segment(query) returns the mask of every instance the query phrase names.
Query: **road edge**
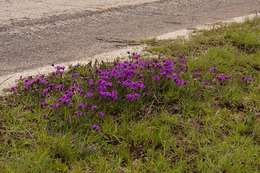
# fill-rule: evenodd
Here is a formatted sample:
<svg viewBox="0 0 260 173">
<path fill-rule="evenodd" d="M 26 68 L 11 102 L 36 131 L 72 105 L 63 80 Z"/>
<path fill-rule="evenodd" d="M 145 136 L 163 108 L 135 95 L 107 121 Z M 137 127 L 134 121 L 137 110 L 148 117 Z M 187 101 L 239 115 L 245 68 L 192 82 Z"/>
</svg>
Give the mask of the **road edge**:
<svg viewBox="0 0 260 173">
<path fill-rule="evenodd" d="M 194 34 L 194 31 L 205 30 L 209 30 L 216 27 L 223 26 L 223 24 L 240 23 L 253 19 L 260 16 L 260 13 L 253 13 L 255 14 L 251 14 L 243 16 L 232 18 L 227 20 L 223 20 L 212 23 L 208 23 L 203 25 L 199 25 L 193 28 L 189 29 L 183 29 L 172 32 L 166 33 L 158 36 L 152 37 L 150 37 L 150 39 L 154 38 L 158 40 L 177 39 L 175 38 L 181 37 L 186 38 L 188 39 L 193 32 Z M 59 63 L 59 65 L 63 65 L 67 68 L 72 65 L 82 64 L 86 64 L 90 62 L 91 61 L 104 61 L 108 62 L 117 59 L 127 58 L 128 56 L 128 52 L 141 52 L 145 49 L 145 45 L 140 45 L 142 46 L 131 46 L 124 48 L 118 49 L 113 51 L 100 54 L 89 57 L 82 58 L 81 60 L 73 61 L 69 62 Z M 8 75 L 0 76 L 0 95 L 8 94 L 3 90 L 9 88 L 10 88 L 16 84 L 17 80 L 21 78 L 22 77 L 35 76 L 41 74 L 47 74 L 53 71 L 53 67 L 49 65 L 43 67 L 27 70 L 17 73 L 10 74 Z"/>
</svg>

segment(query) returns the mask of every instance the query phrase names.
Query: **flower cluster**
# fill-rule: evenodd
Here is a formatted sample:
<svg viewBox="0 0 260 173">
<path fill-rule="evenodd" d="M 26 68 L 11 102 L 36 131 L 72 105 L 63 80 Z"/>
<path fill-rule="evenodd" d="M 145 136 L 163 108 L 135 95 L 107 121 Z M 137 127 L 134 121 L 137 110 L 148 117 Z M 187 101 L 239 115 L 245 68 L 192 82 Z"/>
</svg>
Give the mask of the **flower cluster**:
<svg viewBox="0 0 260 173">
<path fill-rule="evenodd" d="M 92 67 L 92 73 L 88 75 L 84 74 L 83 75 L 75 69 L 71 71 L 69 76 L 65 71 L 65 67 L 60 65 L 54 66 L 55 70 L 53 73 L 48 76 L 41 75 L 34 77 L 30 77 L 22 80 L 22 89 L 27 92 L 31 92 L 39 97 L 39 105 L 43 108 L 55 111 L 62 111 L 64 107 L 69 108 L 70 114 L 77 118 L 84 117 L 84 115 L 95 115 L 99 118 L 103 118 L 106 114 L 104 110 L 107 110 L 107 106 L 116 102 L 128 102 L 128 104 L 134 104 L 143 98 L 150 95 L 146 93 L 153 93 L 152 89 L 157 90 L 157 89 L 151 86 L 155 84 L 160 87 L 159 83 L 170 82 L 178 86 L 182 86 L 186 84 L 186 81 L 181 78 L 182 74 L 187 70 L 187 66 L 185 56 L 175 61 L 172 59 L 142 59 L 139 53 L 132 53 L 130 60 L 124 61 L 118 61 L 111 64 L 101 64 L 100 66 Z M 95 125 L 91 128 L 98 130 L 99 126 Z M 13 88 L 14 93 L 19 86 Z"/>
<path fill-rule="evenodd" d="M 221 73 L 217 75 L 216 78 L 218 81 L 222 82 L 226 81 L 230 79 L 230 77 L 223 73 Z"/>
<path fill-rule="evenodd" d="M 106 63 L 94 66 L 90 66 L 90 71 L 87 73 L 83 73 L 79 70 L 77 70 L 78 66 L 72 68 L 69 72 L 65 72 L 65 67 L 61 66 L 54 66 L 55 70 L 53 73 L 48 76 L 41 75 L 34 77 L 30 77 L 25 79 L 21 79 L 20 85 L 13 87 L 11 91 L 16 92 L 21 89 L 26 92 L 33 94 L 39 98 L 39 105 L 45 109 L 49 109 L 49 112 L 61 112 L 61 114 L 69 114 L 72 118 L 78 119 L 84 117 L 94 116 L 99 120 L 110 114 L 106 111 L 109 110 L 111 105 L 123 104 L 127 105 L 131 104 L 140 105 L 139 101 L 148 100 L 143 98 L 149 97 L 152 98 L 157 91 L 162 91 L 162 86 L 170 86 L 181 87 L 187 84 L 187 81 L 182 78 L 188 73 L 187 59 L 184 57 L 174 60 L 175 59 L 145 59 L 141 58 L 140 54 L 133 53 L 130 60 L 124 61 L 117 61 L 113 63 Z M 203 86 L 207 86 L 216 81 L 223 84 L 231 78 L 224 73 L 220 73 L 215 66 L 208 68 L 205 73 L 209 73 L 212 77 L 209 79 L 202 78 L 204 73 L 202 69 L 191 70 L 192 74 L 190 80 L 202 81 L 201 82 Z M 253 78 L 245 75 L 241 80 L 246 83 L 252 82 Z M 94 130 L 99 131 L 101 127 L 96 123 L 90 127 Z"/>
</svg>

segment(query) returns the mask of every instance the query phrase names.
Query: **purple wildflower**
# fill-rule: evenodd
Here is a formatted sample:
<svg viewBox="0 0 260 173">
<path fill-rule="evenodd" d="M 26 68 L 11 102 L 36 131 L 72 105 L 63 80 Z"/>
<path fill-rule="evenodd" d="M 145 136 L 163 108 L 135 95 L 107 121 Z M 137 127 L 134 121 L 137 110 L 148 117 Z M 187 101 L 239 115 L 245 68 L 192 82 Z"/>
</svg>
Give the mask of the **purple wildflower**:
<svg viewBox="0 0 260 173">
<path fill-rule="evenodd" d="M 88 86 L 90 87 L 94 85 L 94 80 L 93 79 L 89 79 L 88 82 Z"/>
<path fill-rule="evenodd" d="M 139 59 L 140 59 L 141 55 L 139 53 L 135 52 L 134 52 L 132 56 L 132 58 L 136 60 Z"/>
<path fill-rule="evenodd" d="M 223 73 L 221 73 L 217 75 L 216 78 L 218 81 L 223 82 L 231 78 L 229 77 L 225 74 Z"/>
<path fill-rule="evenodd" d="M 59 103 L 53 103 L 55 104 L 51 104 L 50 107 L 54 109 L 58 108 L 62 105 Z"/>
<path fill-rule="evenodd" d="M 151 78 L 155 81 L 159 81 L 161 79 L 159 75 L 156 75 Z"/>
<path fill-rule="evenodd" d="M 83 103 L 80 103 L 78 107 L 80 109 L 86 109 L 87 107 L 87 105 Z"/>
<path fill-rule="evenodd" d="M 186 81 L 178 78 L 178 79 L 175 80 L 176 85 L 178 86 L 182 86 L 186 84 Z"/>
<path fill-rule="evenodd" d="M 86 93 L 86 97 L 89 98 L 93 97 L 94 95 L 94 93 L 89 91 Z"/>
<path fill-rule="evenodd" d="M 16 86 L 14 86 L 10 88 L 10 91 L 15 93 L 16 92 L 17 92 L 18 87 Z"/>
<path fill-rule="evenodd" d="M 51 74 L 54 76 L 59 74 L 63 74 L 65 69 L 65 66 L 57 65 L 58 66 L 53 65 L 56 70 L 56 71 Z"/>
<path fill-rule="evenodd" d="M 48 82 L 44 77 L 44 75 L 40 75 L 42 76 L 38 76 L 37 79 L 39 83 L 39 84 L 46 85 L 48 84 Z"/>
<path fill-rule="evenodd" d="M 111 95 L 111 93 L 107 91 L 101 91 L 103 90 L 99 91 L 100 96 L 105 97 L 110 97 Z"/>
<path fill-rule="evenodd" d="M 91 129 L 98 131 L 100 131 L 101 128 L 100 127 L 98 124 L 93 124 L 91 127 Z"/>
<path fill-rule="evenodd" d="M 57 70 L 55 71 L 64 71 L 65 70 L 65 66 L 59 65 L 53 67 Z"/>
<path fill-rule="evenodd" d="M 109 87 L 112 87 L 112 82 L 104 80 L 105 79 L 101 79 L 97 81 L 98 85 L 98 90 L 105 90 Z"/>
<path fill-rule="evenodd" d="M 65 91 L 65 94 L 61 97 L 58 99 L 58 101 L 64 104 L 69 104 L 70 103 L 72 98 L 74 94 L 73 89 Z"/>
<path fill-rule="evenodd" d="M 91 109 L 92 111 L 97 109 L 97 106 L 95 105 L 91 105 Z"/>
<path fill-rule="evenodd" d="M 200 69 L 195 69 L 197 70 L 194 70 L 192 74 L 193 78 L 196 78 L 194 79 L 199 78 L 202 76 L 201 71 Z"/>
<path fill-rule="evenodd" d="M 248 76 L 243 76 L 241 79 L 242 81 L 248 84 L 249 83 L 253 82 L 254 80 L 252 77 Z"/>
<path fill-rule="evenodd" d="M 160 68 L 160 75 L 163 76 L 169 76 L 174 72 L 173 65 L 174 67 L 174 62 L 172 60 L 168 59 L 166 60 L 165 61 L 164 59 L 163 64 Z"/>
<path fill-rule="evenodd" d="M 142 95 L 138 93 L 130 93 L 129 95 L 128 93 L 126 97 L 128 101 L 132 102 L 137 100 L 137 99 Z"/>
<path fill-rule="evenodd" d="M 186 72 L 188 69 L 187 62 L 187 58 L 185 56 L 181 56 L 180 58 L 179 56 L 178 62 L 179 68 L 177 69 L 178 73 Z"/>
<path fill-rule="evenodd" d="M 48 105 L 45 100 L 44 100 L 40 102 L 40 106 L 43 108 L 47 107 Z"/>
<path fill-rule="evenodd" d="M 145 87 L 144 83 L 142 81 L 138 81 L 134 82 L 136 81 L 132 81 L 128 79 L 124 81 L 123 80 L 122 85 L 125 87 L 127 87 L 133 90 L 142 89 L 146 88 Z"/>
<path fill-rule="evenodd" d="M 54 89 L 62 91 L 63 89 L 64 91 L 64 84 L 56 84 L 58 85 L 54 85 Z"/>
<path fill-rule="evenodd" d="M 84 113 L 80 111 L 76 111 L 75 114 L 77 117 L 80 117 L 84 115 Z"/>
<path fill-rule="evenodd" d="M 178 75 L 174 74 L 171 76 L 171 79 L 175 81 L 175 80 L 179 79 Z"/>
<path fill-rule="evenodd" d="M 25 89 L 29 89 L 35 82 L 35 80 L 33 79 L 25 79 L 24 81 L 24 85 Z"/>
<path fill-rule="evenodd" d="M 105 114 L 104 112 L 99 112 L 98 114 L 100 118 L 104 118 Z"/>
<path fill-rule="evenodd" d="M 45 97 L 46 96 L 47 96 L 51 89 L 52 88 L 48 87 L 44 89 L 43 90 L 41 95 Z"/>
<path fill-rule="evenodd" d="M 111 96 L 112 100 L 117 100 L 118 98 L 118 92 L 116 90 L 112 90 L 114 91 L 111 91 L 110 98 Z"/>
<path fill-rule="evenodd" d="M 206 80 L 202 81 L 202 83 L 205 87 L 206 86 L 210 85 L 210 81 L 209 80 Z"/>
<path fill-rule="evenodd" d="M 81 75 L 79 73 L 75 72 L 74 71 L 71 75 L 73 80 L 74 79 L 75 79 L 79 77 Z"/>
<path fill-rule="evenodd" d="M 213 66 L 214 67 L 211 67 L 207 70 L 211 73 L 216 73 L 217 72 L 217 68 Z"/>
</svg>

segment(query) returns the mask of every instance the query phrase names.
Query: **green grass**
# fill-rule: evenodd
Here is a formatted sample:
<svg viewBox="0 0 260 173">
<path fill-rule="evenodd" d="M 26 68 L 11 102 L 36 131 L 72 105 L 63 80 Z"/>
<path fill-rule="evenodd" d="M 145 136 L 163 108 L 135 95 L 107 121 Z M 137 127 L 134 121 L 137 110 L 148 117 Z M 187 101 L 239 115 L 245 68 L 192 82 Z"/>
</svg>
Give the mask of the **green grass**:
<svg viewBox="0 0 260 173">
<path fill-rule="evenodd" d="M 218 84 L 211 86 L 203 86 L 196 80 L 180 88 L 174 87 L 161 94 L 159 100 L 151 101 L 149 105 L 143 105 L 138 113 L 128 108 L 117 116 L 107 116 L 102 122 L 102 132 L 97 132 L 89 129 L 83 124 L 77 128 L 65 128 L 58 122 L 53 122 L 49 120 L 47 111 L 35 105 L 33 97 L 12 95 L 0 98 L 0 172 L 29 173 L 70 172 L 74 173 L 87 172 L 135 173 L 152 172 L 172 173 L 176 172 L 235 173 L 256 173 L 260 171 L 260 43 L 260 20 L 256 19 L 242 24 L 236 24 L 209 31 L 205 31 L 193 37 L 188 41 L 179 39 L 174 41 L 161 41 L 151 40 L 147 42 L 150 46 L 148 50 L 155 54 L 162 54 L 172 58 L 183 55 L 188 56 L 189 73 L 184 77 L 189 78 L 194 70 L 199 69 L 204 72 L 201 80 L 206 80 L 212 78 L 207 71 L 209 67 L 216 66 L 220 71 L 233 77 L 224 85 Z M 256 80 L 248 85 L 240 81 L 242 75 L 251 76 Z"/>
</svg>

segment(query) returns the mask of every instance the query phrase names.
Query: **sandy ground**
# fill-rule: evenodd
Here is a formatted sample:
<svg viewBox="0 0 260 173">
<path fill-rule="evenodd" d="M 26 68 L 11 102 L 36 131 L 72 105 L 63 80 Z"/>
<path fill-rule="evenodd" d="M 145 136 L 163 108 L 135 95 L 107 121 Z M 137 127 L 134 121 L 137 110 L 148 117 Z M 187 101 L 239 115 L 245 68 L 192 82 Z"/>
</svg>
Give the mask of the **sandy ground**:
<svg viewBox="0 0 260 173">
<path fill-rule="evenodd" d="M 0 24 L 0 76 L 21 72 L 25 70 L 41 67 L 55 63 L 59 63 L 87 59 L 95 55 L 125 47 L 133 40 L 138 40 L 163 34 L 185 28 L 191 28 L 198 25 L 249 14 L 260 10 L 260 0 L 163 0 L 155 2 L 122 7 L 101 11 L 91 11 L 87 10 L 73 14 L 69 13 L 65 13 L 60 15 L 49 15 L 39 18 L 32 18 L 7 24 Z"/>
<path fill-rule="evenodd" d="M 71 14 L 87 10 L 94 11 L 98 11 L 106 9 L 113 7 L 128 5 L 134 5 L 139 4 L 156 1 L 157 0 L 0 0 L 0 23 L 4 23 L 7 24 L 11 22 L 24 19 L 39 18 L 54 15 L 58 15 L 62 14 L 67 13 Z"/>
</svg>

